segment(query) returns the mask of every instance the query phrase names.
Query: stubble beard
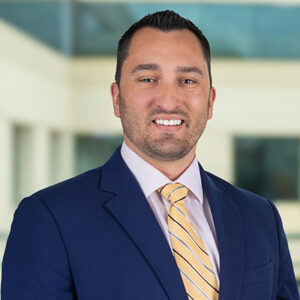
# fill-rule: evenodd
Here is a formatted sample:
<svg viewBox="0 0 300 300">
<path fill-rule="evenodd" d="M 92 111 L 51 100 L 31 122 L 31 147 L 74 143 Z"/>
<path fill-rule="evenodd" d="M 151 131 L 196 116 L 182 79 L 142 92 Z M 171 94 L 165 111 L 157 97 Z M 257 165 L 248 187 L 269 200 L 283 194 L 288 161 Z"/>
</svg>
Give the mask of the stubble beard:
<svg viewBox="0 0 300 300">
<path fill-rule="evenodd" d="M 126 100 L 120 96 L 119 106 L 120 112 L 120 116 L 124 134 L 125 134 L 129 141 L 144 154 L 158 161 L 172 161 L 180 159 L 186 156 L 192 149 L 198 141 L 205 128 L 207 120 L 207 116 L 202 116 L 194 123 L 199 125 L 189 129 L 183 139 L 176 138 L 176 135 L 172 133 L 161 133 L 160 137 L 155 139 L 150 136 L 148 129 L 151 126 L 152 116 L 162 111 L 153 110 L 149 113 L 145 121 L 139 122 L 139 118 L 138 114 L 127 108 Z M 190 118 L 186 112 L 180 111 L 180 114 L 184 115 L 185 119 L 185 123 L 183 125 L 187 127 L 187 128 L 191 126 Z M 176 112 L 168 112 L 172 114 Z"/>
</svg>

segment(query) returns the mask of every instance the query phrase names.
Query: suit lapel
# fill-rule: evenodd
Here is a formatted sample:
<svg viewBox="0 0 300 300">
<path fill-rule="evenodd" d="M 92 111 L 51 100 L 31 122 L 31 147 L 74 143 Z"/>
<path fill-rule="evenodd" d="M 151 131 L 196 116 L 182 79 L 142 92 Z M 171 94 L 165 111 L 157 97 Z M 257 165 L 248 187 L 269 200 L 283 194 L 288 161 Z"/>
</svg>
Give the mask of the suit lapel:
<svg viewBox="0 0 300 300">
<path fill-rule="evenodd" d="M 240 295 L 242 284 L 244 268 L 244 260 L 245 256 L 244 249 L 244 238 L 242 228 L 242 223 L 239 210 L 236 204 L 232 201 L 233 195 L 228 195 L 228 192 L 219 184 L 205 173 L 201 166 L 200 167 L 201 176 L 203 187 L 209 202 L 213 218 L 216 231 L 218 246 L 220 257 L 220 291 L 219 300 L 223 300 L 227 299 L 236 300 L 240 299 Z"/>
<path fill-rule="evenodd" d="M 187 299 L 185 291 L 176 263 L 163 233 L 142 191 L 130 170 L 127 167 L 120 154 L 120 147 L 108 162 L 104 165 L 102 170 L 101 189 L 115 194 L 105 205 L 108 210 L 119 223 L 131 238 L 137 247 L 141 252 L 150 266 L 153 270 L 169 298 L 173 300 L 180 300 Z"/>
</svg>

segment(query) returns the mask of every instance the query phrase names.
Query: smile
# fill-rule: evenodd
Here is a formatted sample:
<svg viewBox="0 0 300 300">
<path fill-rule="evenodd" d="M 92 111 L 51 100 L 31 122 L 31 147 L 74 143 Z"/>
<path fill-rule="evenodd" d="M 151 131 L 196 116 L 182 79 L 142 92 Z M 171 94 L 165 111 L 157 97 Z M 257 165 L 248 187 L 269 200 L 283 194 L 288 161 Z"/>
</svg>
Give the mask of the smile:
<svg viewBox="0 0 300 300">
<path fill-rule="evenodd" d="M 155 122 L 155 123 L 159 125 L 170 126 L 177 126 L 181 125 L 182 121 L 183 120 L 174 119 L 170 120 L 158 119 L 153 121 Z"/>
</svg>

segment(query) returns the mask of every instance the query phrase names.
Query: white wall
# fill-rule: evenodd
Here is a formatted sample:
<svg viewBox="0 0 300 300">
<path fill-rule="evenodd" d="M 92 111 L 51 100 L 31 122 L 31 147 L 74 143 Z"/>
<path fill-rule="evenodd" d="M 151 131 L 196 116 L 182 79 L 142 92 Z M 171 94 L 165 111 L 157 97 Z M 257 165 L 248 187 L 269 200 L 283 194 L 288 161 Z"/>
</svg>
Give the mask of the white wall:
<svg viewBox="0 0 300 300">
<path fill-rule="evenodd" d="M 48 48 L 8 25 L 0 20 L 0 34 L 1 38 L 0 53 L 0 146 L 0 188 L 4 197 L 0 203 L 0 232 L 7 232 L 16 205 L 13 201 L 13 179 L 12 175 L 13 163 L 13 131 L 15 125 L 27 127 L 28 131 L 28 140 L 31 140 L 27 148 L 21 149 L 24 153 L 24 159 L 28 164 L 32 175 L 29 183 L 24 179 L 23 196 L 48 185 L 50 181 L 48 174 L 49 168 L 49 139 L 51 132 L 57 130 L 67 137 L 73 130 L 72 126 L 73 118 L 70 77 L 69 75 L 70 61 Z M 22 177 L 28 178 L 25 171 Z M 64 169 L 71 169 L 67 165 Z"/>
<path fill-rule="evenodd" d="M 1 80 L 0 99 L 0 116 L 4 116 L 21 123 L 30 123 L 39 122 L 51 127 L 64 128 L 69 129 L 71 124 L 72 112 L 70 108 L 72 104 L 70 96 L 70 90 L 68 73 L 69 61 L 50 49 L 7 25 L 0 20 L 0 34 L 1 38 L 0 57 L 0 76 Z"/>
<path fill-rule="evenodd" d="M 72 85 L 73 115 L 73 121 L 72 125 L 74 130 L 78 132 L 111 133 L 122 133 L 119 119 L 115 118 L 113 114 L 112 102 L 110 95 L 110 85 L 114 80 L 115 65 L 116 61 L 115 58 L 90 58 L 88 59 L 74 59 L 71 64 L 70 71 L 70 80 Z"/>
</svg>

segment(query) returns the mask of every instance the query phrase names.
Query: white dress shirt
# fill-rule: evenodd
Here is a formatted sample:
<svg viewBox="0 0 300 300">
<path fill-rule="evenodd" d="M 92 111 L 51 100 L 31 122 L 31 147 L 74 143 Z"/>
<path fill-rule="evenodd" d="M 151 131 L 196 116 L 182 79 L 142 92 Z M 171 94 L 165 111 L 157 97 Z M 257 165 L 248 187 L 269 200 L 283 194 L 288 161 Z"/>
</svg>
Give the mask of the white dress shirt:
<svg viewBox="0 0 300 300">
<path fill-rule="evenodd" d="M 170 238 L 168 232 L 168 225 L 167 221 L 170 204 L 165 198 L 161 196 L 157 189 L 162 186 L 168 183 L 178 182 L 186 186 L 189 190 L 188 194 L 185 201 L 185 206 L 191 221 L 195 227 L 198 234 L 204 243 L 207 249 L 217 276 L 217 280 L 219 284 L 219 255 L 214 224 L 209 204 L 205 194 L 202 188 L 202 184 L 199 167 L 196 157 L 190 165 L 181 176 L 174 181 L 172 181 L 157 169 L 144 160 L 127 146 L 124 141 L 121 150 L 121 155 L 127 165 L 137 180 L 158 222 L 168 242 L 173 254 Z"/>
</svg>

